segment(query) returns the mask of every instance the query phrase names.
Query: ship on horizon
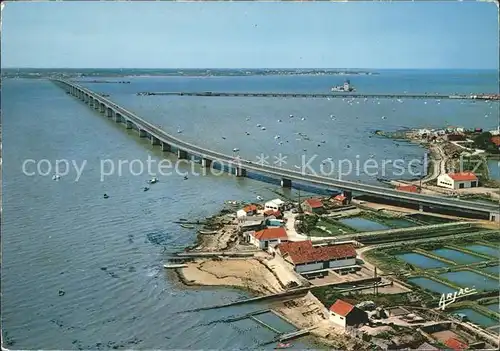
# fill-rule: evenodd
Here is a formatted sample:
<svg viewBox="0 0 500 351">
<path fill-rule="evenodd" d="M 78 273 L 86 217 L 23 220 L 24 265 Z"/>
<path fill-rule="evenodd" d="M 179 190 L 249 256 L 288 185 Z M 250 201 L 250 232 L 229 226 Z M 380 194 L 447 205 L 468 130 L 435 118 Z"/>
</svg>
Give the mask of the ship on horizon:
<svg viewBox="0 0 500 351">
<path fill-rule="evenodd" d="M 331 90 L 333 92 L 355 92 L 355 89 L 351 86 L 350 81 L 351 80 L 346 80 L 343 85 L 337 86 L 332 87 Z"/>
</svg>

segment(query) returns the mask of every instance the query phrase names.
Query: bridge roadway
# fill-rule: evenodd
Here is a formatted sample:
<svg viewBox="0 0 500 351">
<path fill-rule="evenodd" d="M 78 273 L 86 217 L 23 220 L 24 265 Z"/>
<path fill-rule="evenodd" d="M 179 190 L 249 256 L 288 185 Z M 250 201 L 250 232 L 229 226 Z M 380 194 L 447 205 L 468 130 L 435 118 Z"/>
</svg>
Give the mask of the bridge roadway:
<svg viewBox="0 0 500 351">
<path fill-rule="evenodd" d="M 306 98 L 364 98 L 415 99 L 472 99 L 472 97 L 467 95 L 456 95 L 434 94 L 378 94 L 356 93 L 344 93 L 340 92 L 324 93 L 298 93 L 258 92 L 141 92 L 136 94 L 140 96 L 159 95 L 197 96 L 208 97 L 283 97 Z"/>
<path fill-rule="evenodd" d="M 204 148 L 181 140 L 165 132 L 159 128 L 106 98 L 84 87 L 66 80 L 54 79 L 56 83 L 62 84 L 68 92 L 83 99 L 89 99 L 96 100 L 106 108 L 114 109 L 114 113 L 126 118 L 127 126 L 130 120 L 135 124 L 140 133 L 144 130 L 151 139 L 174 146 L 183 151 L 185 159 L 187 154 L 225 165 L 236 171 L 236 175 L 244 175 L 247 170 L 273 177 L 282 178 L 282 186 L 291 186 L 291 181 L 296 181 L 313 184 L 326 188 L 335 188 L 346 191 L 351 191 L 373 196 L 377 198 L 391 199 L 413 204 L 451 210 L 458 210 L 462 212 L 486 215 L 492 220 L 498 221 L 500 217 L 499 205 L 493 204 L 486 204 L 450 198 L 439 197 L 415 193 L 400 192 L 393 189 L 344 180 L 340 180 L 292 170 L 257 164 L 247 160 L 240 160 L 236 163 L 234 157 Z"/>
</svg>

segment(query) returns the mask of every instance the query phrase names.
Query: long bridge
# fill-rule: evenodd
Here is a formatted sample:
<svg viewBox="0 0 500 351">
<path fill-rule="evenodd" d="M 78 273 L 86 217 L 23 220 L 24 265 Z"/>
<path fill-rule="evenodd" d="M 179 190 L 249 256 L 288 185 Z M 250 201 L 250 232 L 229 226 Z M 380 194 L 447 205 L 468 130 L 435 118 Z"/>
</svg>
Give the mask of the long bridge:
<svg viewBox="0 0 500 351">
<path fill-rule="evenodd" d="M 489 97 L 474 95 L 459 95 L 437 94 L 396 94 L 388 93 L 384 94 L 376 93 L 371 94 L 367 93 L 353 93 L 343 92 L 321 93 L 280 92 L 138 92 L 137 96 L 167 95 L 186 96 L 217 97 L 271 97 L 294 98 L 360 98 L 395 99 L 482 99 L 486 100 Z"/>
<path fill-rule="evenodd" d="M 488 219 L 492 221 L 500 221 L 500 210 L 498 205 L 480 203 L 456 199 L 433 196 L 415 193 L 406 193 L 383 187 L 344 180 L 340 180 L 312 174 L 306 174 L 298 171 L 257 164 L 250 161 L 241 159 L 237 160 L 232 156 L 209 150 L 205 148 L 182 140 L 171 135 L 140 117 L 93 91 L 68 80 L 54 79 L 53 81 L 72 95 L 83 101 L 96 110 L 118 123 L 124 124 L 127 129 L 134 129 L 138 131 L 140 137 L 149 139 L 152 145 L 159 145 L 162 151 L 172 152 L 172 146 L 177 150 L 177 158 L 187 160 L 189 155 L 201 158 L 201 167 L 211 167 L 213 162 L 228 166 L 230 172 L 239 177 L 244 177 L 249 171 L 280 179 L 282 187 L 291 188 L 293 181 L 312 184 L 325 188 L 336 188 L 343 191 L 361 193 L 379 199 L 383 199 L 400 203 L 418 206 L 421 211 L 456 211 L 466 216 L 474 218 Z"/>
</svg>

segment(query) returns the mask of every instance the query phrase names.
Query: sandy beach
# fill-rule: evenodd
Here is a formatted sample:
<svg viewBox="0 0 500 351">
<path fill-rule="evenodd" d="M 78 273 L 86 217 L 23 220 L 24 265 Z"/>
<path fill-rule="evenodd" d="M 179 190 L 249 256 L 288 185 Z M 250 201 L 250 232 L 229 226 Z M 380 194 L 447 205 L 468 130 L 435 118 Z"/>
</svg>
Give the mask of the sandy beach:
<svg viewBox="0 0 500 351">
<path fill-rule="evenodd" d="M 280 283 L 273 273 L 258 259 L 253 258 L 251 259 L 242 259 L 198 260 L 187 263 L 187 267 L 180 270 L 184 282 L 190 285 L 225 286 L 241 287 L 259 294 L 266 294 L 282 292 L 284 290 Z"/>
</svg>

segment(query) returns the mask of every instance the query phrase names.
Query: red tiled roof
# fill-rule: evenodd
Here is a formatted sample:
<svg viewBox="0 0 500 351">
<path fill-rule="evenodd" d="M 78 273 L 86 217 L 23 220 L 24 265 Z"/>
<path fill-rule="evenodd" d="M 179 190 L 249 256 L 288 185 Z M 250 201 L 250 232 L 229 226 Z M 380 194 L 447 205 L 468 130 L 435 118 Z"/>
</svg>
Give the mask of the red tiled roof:
<svg viewBox="0 0 500 351">
<path fill-rule="evenodd" d="M 305 202 L 308 203 L 311 208 L 318 208 L 323 207 L 322 201 L 318 199 L 312 198 L 310 199 L 306 199 Z"/>
<path fill-rule="evenodd" d="M 272 228 L 268 228 L 254 233 L 254 237 L 259 240 L 264 240 L 283 239 L 287 239 L 288 237 L 285 228 L 281 227 L 274 227 Z"/>
<path fill-rule="evenodd" d="M 472 181 L 477 180 L 477 178 L 475 174 L 471 172 L 464 172 L 460 173 L 450 173 L 447 175 L 455 181 Z"/>
<path fill-rule="evenodd" d="M 396 189 L 400 191 L 413 192 L 418 192 L 418 190 L 417 186 L 413 185 L 400 185 L 402 186 L 398 186 Z"/>
<path fill-rule="evenodd" d="M 281 212 L 279 211 L 275 211 L 271 209 L 264 211 L 264 215 L 271 216 L 269 215 L 280 216 L 281 214 Z"/>
<path fill-rule="evenodd" d="M 288 254 L 294 264 L 301 264 L 320 261 L 327 261 L 335 259 L 341 259 L 351 257 L 356 257 L 356 252 L 354 246 L 351 244 L 347 244 L 313 247 L 311 241 L 307 240 L 308 241 L 289 242 L 280 244 L 278 247 L 282 256 Z"/>
<path fill-rule="evenodd" d="M 344 201 L 346 198 L 344 195 L 340 194 L 336 196 L 335 197 L 334 199 L 338 201 Z"/>
<path fill-rule="evenodd" d="M 468 348 L 468 345 L 454 338 L 449 338 L 444 344 L 448 347 L 456 351 L 465 350 Z"/>
<path fill-rule="evenodd" d="M 354 306 L 342 300 L 338 299 L 337 299 L 335 303 L 330 307 L 330 311 L 334 312 L 334 313 L 345 317 L 346 316 L 350 313 Z"/>
<path fill-rule="evenodd" d="M 492 142 L 498 146 L 500 146 L 500 135 L 496 135 L 494 136 L 490 139 L 491 141 Z"/>
<path fill-rule="evenodd" d="M 257 209 L 256 205 L 248 205 L 243 208 L 243 209 L 245 212 L 256 211 Z"/>
</svg>

